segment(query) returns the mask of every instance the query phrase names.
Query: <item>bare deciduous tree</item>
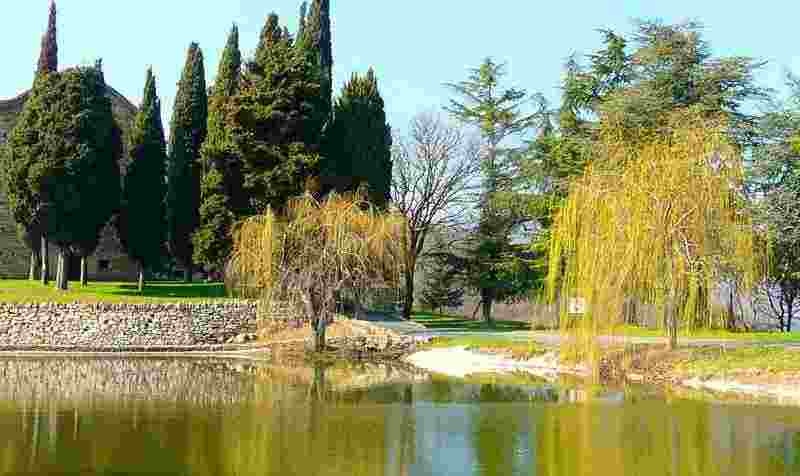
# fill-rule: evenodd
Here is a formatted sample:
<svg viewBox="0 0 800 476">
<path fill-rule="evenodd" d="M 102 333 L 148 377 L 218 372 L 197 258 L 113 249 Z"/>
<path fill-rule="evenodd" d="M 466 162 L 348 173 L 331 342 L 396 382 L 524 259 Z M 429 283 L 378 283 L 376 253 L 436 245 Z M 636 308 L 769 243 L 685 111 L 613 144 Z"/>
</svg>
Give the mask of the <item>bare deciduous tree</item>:
<svg viewBox="0 0 800 476">
<path fill-rule="evenodd" d="M 406 319 L 410 317 L 414 300 L 414 279 L 417 266 L 424 253 L 426 242 L 432 232 L 451 229 L 464 222 L 469 213 L 472 193 L 476 187 L 480 171 L 480 142 L 468 134 L 464 128 L 447 123 L 434 113 L 420 113 L 412 119 L 407 137 L 396 139 L 393 154 L 394 173 L 392 189 L 392 199 L 395 206 L 407 219 L 406 231 L 403 235 L 404 261 L 404 297 L 403 314 Z"/>
</svg>

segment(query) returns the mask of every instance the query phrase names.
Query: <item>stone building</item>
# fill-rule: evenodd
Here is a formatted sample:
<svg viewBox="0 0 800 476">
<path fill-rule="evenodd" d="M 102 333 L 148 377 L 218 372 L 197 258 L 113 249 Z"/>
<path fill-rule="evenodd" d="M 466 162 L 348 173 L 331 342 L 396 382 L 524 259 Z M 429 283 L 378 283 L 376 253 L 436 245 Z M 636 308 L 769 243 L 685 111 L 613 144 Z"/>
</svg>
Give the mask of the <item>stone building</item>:
<svg viewBox="0 0 800 476">
<path fill-rule="evenodd" d="M 137 267 L 124 253 L 114 228 L 109 225 L 103 230 L 100 243 L 94 255 L 88 259 L 87 267 L 90 280 L 108 281 L 113 280 L 134 280 L 137 275 Z M 4 192 L 0 188 L 0 278 L 17 278 L 26 277 L 29 269 L 30 251 L 17 235 L 16 226 L 10 213 Z M 113 113 L 123 133 L 123 146 L 127 149 L 129 131 L 137 110 L 124 96 L 109 86 L 106 92 L 112 103 Z M 25 92 L 10 100 L 0 100 L 0 145 L 4 143 L 22 110 L 29 93 Z M 77 262 L 71 263 L 70 270 L 73 275 L 70 279 L 76 279 L 75 274 L 79 274 L 79 258 L 74 258 Z M 49 253 L 51 270 L 55 269 L 56 252 L 52 249 Z M 123 174 L 125 169 L 126 152 L 120 164 Z"/>
</svg>

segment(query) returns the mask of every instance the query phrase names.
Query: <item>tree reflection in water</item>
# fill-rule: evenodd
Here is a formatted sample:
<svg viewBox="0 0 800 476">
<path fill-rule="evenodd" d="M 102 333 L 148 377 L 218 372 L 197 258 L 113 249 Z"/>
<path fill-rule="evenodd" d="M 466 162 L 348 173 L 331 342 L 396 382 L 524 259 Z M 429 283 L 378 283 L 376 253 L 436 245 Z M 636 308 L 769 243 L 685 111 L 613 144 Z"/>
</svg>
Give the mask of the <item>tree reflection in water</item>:
<svg viewBox="0 0 800 476">
<path fill-rule="evenodd" d="M 482 378 L 473 383 L 428 376 L 408 369 L 369 364 L 293 367 L 251 362 L 175 359 L 117 359 L 29 360 L 0 360 L 0 474 L 156 474 L 229 475 L 265 474 L 374 475 L 599 475 L 724 475 L 739 476 L 800 474 L 800 410 L 762 405 L 714 404 L 593 388 L 569 388 L 538 383 L 504 383 L 503 379 Z"/>
</svg>

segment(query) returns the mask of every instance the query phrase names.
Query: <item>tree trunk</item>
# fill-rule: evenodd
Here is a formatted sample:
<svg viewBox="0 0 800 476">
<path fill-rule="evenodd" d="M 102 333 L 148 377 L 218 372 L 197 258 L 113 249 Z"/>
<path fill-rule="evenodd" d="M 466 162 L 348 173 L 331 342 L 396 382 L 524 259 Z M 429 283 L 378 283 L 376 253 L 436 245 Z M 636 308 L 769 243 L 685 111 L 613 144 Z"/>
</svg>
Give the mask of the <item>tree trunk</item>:
<svg viewBox="0 0 800 476">
<path fill-rule="evenodd" d="M 736 327 L 735 306 L 735 288 L 732 283 L 729 290 L 729 298 L 726 327 L 727 331 L 734 331 Z"/>
<path fill-rule="evenodd" d="M 40 251 L 36 250 L 31 251 L 29 273 L 29 277 L 28 275 L 30 281 L 35 281 L 37 278 L 37 271 L 41 266 L 39 258 L 40 258 Z"/>
<path fill-rule="evenodd" d="M 791 332 L 792 326 L 793 310 L 793 306 L 794 296 L 792 296 L 788 303 L 787 310 L 786 328 L 786 332 Z"/>
<path fill-rule="evenodd" d="M 60 252 L 57 252 L 55 259 L 56 263 L 55 274 L 54 278 L 55 280 L 55 286 L 58 288 L 61 279 L 62 265 L 62 260 Z"/>
<path fill-rule="evenodd" d="M 325 350 L 326 346 L 326 330 L 327 324 L 326 319 L 320 317 L 317 319 L 315 324 L 312 330 L 314 334 L 313 351 L 316 352 L 321 352 Z"/>
<path fill-rule="evenodd" d="M 189 263 L 184 270 L 184 282 L 186 283 L 190 283 L 192 282 L 192 278 L 193 266 Z"/>
<path fill-rule="evenodd" d="M 412 271 L 406 270 L 405 275 L 405 293 L 403 305 L 403 319 L 410 320 L 413 309 L 414 297 L 414 272 Z"/>
<path fill-rule="evenodd" d="M 88 269 L 87 258 L 85 257 L 81 257 L 80 268 L 80 282 L 81 286 L 88 286 Z"/>
<path fill-rule="evenodd" d="M 144 271 L 144 267 L 142 263 L 138 263 L 138 289 L 140 293 L 143 292 L 145 283 Z"/>
<path fill-rule="evenodd" d="M 69 254 L 67 251 L 61 250 L 59 252 L 59 263 L 58 270 L 57 287 L 59 290 L 66 291 L 68 290 L 69 266 L 70 263 Z"/>
<path fill-rule="evenodd" d="M 481 292 L 482 318 L 484 322 L 487 326 L 493 326 L 492 308 L 493 302 L 493 298 L 491 290 L 486 289 L 482 289 Z"/>
<path fill-rule="evenodd" d="M 674 292 L 670 292 L 665 305 L 665 319 L 667 323 L 667 328 L 669 339 L 669 350 L 675 350 L 678 346 L 678 322 L 676 300 Z"/>
<path fill-rule="evenodd" d="M 41 240 L 41 250 L 40 254 L 41 258 L 41 268 L 40 277 L 42 285 L 47 285 L 49 281 L 48 263 L 49 259 L 48 250 L 49 247 L 47 237 L 44 235 L 42 235 Z"/>
</svg>

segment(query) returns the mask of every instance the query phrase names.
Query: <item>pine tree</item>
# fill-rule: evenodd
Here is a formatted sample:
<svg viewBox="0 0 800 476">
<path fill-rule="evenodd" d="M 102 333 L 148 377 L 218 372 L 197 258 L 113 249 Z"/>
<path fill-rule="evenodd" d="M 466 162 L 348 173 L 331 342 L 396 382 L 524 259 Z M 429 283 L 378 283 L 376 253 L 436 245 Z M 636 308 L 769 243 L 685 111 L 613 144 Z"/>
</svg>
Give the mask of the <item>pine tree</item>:
<svg viewBox="0 0 800 476">
<path fill-rule="evenodd" d="M 156 81 L 151 68 L 147 70 L 143 101 L 135 120 L 131 133 L 129 151 L 130 155 L 124 180 L 122 207 L 117 222 L 120 239 L 127 253 L 138 266 L 139 277 L 138 281 L 139 291 L 143 291 L 145 270 L 159 261 L 162 256 L 165 232 L 165 214 L 164 199 L 166 195 L 166 186 L 163 179 L 166 166 L 166 145 L 162 121 L 160 100 L 157 94 Z"/>
<path fill-rule="evenodd" d="M 492 324 L 492 307 L 494 302 L 506 299 L 519 291 L 504 271 L 504 262 L 514 249 L 510 239 L 515 217 L 507 208 L 499 206 L 496 200 L 501 193 L 510 191 L 513 150 L 502 147 L 503 142 L 510 137 L 532 128 L 539 116 L 522 113 L 521 108 L 530 98 L 525 91 L 513 88 L 501 89 L 499 85 L 504 75 L 504 66 L 488 58 L 477 68 L 472 69 L 468 80 L 447 85 L 459 96 L 459 100 L 452 100 L 447 109 L 455 119 L 479 129 L 486 148 L 481 161 L 483 176 L 482 193 L 479 201 L 480 215 L 478 226 L 472 237 L 468 260 L 464 266 L 467 280 L 480 295 L 483 319 L 488 325 Z"/>
<path fill-rule="evenodd" d="M 326 154 L 322 163 L 322 180 L 326 190 L 333 189 L 340 193 L 354 191 L 363 186 L 367 187 L 369 201 L 379 207 L 385 207 L 389 199 L 392 173 L 391 150 L 392 141 L 390 128 L 386 121 L 384 102 L 380 94 L 374 71 L 370 68 L 365 76 L 355 75 L 345 84 L 342 93 L 335 106 L 335 118 L 327 132 L 327 141 Z"/>
<path fill-rule="evenodd" d="M 245 192 L 249 198 L 247 214 L 253 214 L 269 206 L 278 211 L 284 208 L 289 198 L 302 193 L 309 179 L 318 176 L 319 156 L 322 127 L 326 118 L 320 94 L 320 81 L 318 69 L 303 51 L 292 47 L 289 40 L 283 37 L 277 42 L 271 32 L 277 31 L 277 16 L 270 15 L 256 55 L 256 60 L 248 65 L 248 70 L 243 77 L 241 92 L 232 98 L 229 116 L 233 142 L 242 160 Z"/>
<path fill-rule="evenodd" d="M 208 270 L 220 270 L 230 253 L 232 244 L 231 229 L 234 221 L 243 211 L 246 206 L 246 198 L 243 194 L 241 162 L 231 140 L 231 132 L 226 120 L 226 111 L 234 95 L 238 93 L 241 76 L 242 57 L 239 47 L 239 36 L 238 29 L 234 24 L 223 53 L 215 83 L 209 101 L 208 136 L 201 150 L 201 158 L 203 166 L 203 176 L 201 185 L 200 226 L 193 237 L 195 262 L 204 264 Z"/>
<path fill-rule="evenodd" d="M 330 12 L 330 0 L 314 0 L 309 14 L 305 22 L 304 37 L 302 41 L 303 47 L 309 54 L 316 65 L 320 69 L 321 83 L 321 95 L 327 119 L 332 116 L 333 108 L 332 100 L 333 92 L 333 69 L 332 38 Z"/>
<path fill-rule="evenodd" d="M 58 68 L 57 24 L 57 14 L 55 0 L 51 3 L 47 30 L 42 39 L 40 54 L 37 69 L 37 76 L 41 74 L 48 73 L 57 72 Z"/>
<path fill-rule="evenodd" d="M 199 164 L 200 150 L 207 133 L 208 106 L 203 57 L 201 50 L 196 43 L 192 43 L 189 48 L 186 62 L 176 95 L 171 126 L 168 168 L 167 172 L 168 184 L 166 205 L 167 225 L 167 240 L 170 253 L 184 269 L 186 281 L 190 281 L 193 269 L 193 256 L 192 235 L 199 226 L 200 180 L 200 169 Z"/>
</svg>

